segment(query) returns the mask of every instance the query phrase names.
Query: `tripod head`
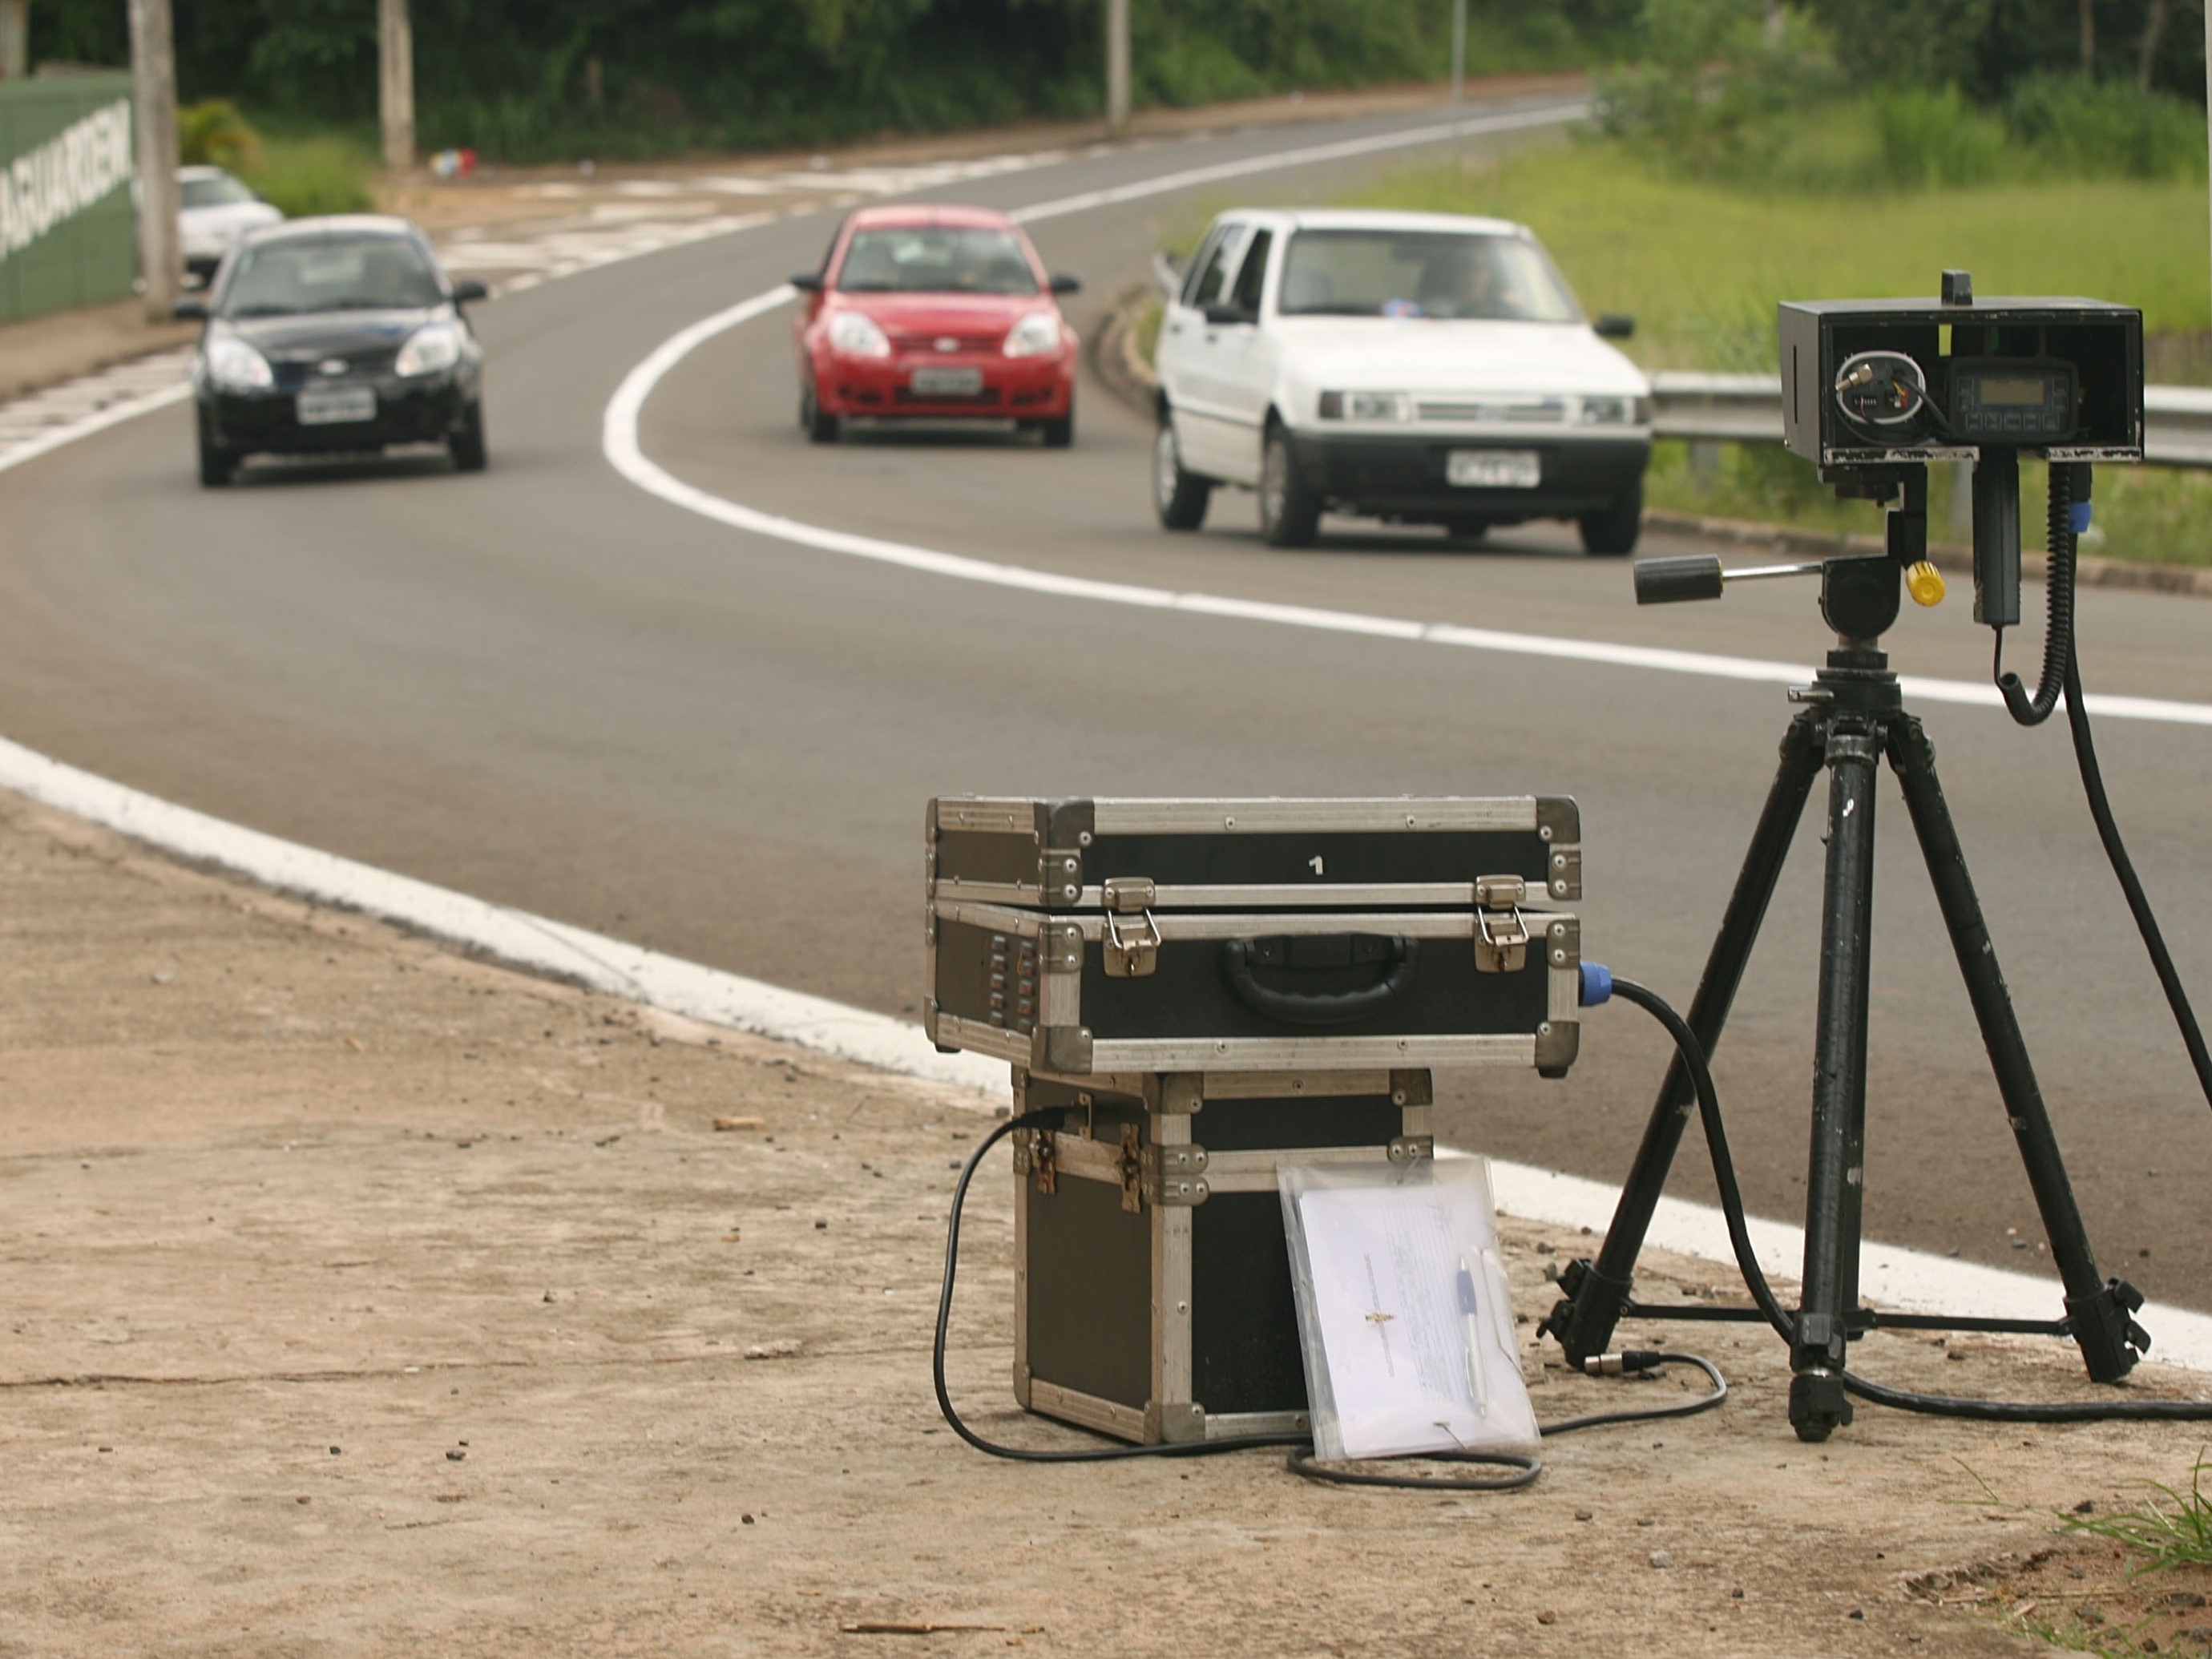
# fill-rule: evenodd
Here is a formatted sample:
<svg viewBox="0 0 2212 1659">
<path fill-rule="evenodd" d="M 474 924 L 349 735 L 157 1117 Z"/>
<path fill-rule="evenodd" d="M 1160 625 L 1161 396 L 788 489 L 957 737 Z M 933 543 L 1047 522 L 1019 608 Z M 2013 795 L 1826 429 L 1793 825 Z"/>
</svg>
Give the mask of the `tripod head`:
<svg viewBox="0 0 2212 1659">
<path fill-rule="evenodd" d="M 1822 560 L 1729 568 L 1717 556 L 1706 555 L 1647 559 L 1635 566 L 1634 582 L 1637 602 L 1648 605 L 1719 599 L 1729 582 L 1818 575 L 1821 615 L 1847 647 L 1867 649 L 1894 623 L 1900 611 L 1900 586 L 1923 608 L 1941 603 L 1947 592 L 1942 575 L 1927 559 L 1926 471 L 1923 464 L 1904 464 L 1870 471 L 1850 480 L 1853 495 L 1895 505 L 1887 514 L 1887 547 L 1880 553 L 1840 555 Z M 2013 561 L 2018 569 L 2016 472 L 2014 469 Z"/>
</svg>

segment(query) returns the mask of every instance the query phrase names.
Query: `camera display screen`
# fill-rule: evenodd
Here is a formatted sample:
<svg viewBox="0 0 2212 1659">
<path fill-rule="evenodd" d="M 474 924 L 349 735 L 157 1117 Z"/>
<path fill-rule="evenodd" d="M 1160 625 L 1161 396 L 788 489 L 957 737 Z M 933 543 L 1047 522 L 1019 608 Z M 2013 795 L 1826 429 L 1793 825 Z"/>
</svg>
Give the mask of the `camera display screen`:
<svg viewBox="0 0 2212 1659">
<path fill-rule="evenodd" d="M 2044 378 L 1991 378 L 1980 379 L 1978 385 L 1979 402 L 1984 406 L 1996 408 L 2041 407 L 2049 401 L 2049 382 Z"/>
</svg>

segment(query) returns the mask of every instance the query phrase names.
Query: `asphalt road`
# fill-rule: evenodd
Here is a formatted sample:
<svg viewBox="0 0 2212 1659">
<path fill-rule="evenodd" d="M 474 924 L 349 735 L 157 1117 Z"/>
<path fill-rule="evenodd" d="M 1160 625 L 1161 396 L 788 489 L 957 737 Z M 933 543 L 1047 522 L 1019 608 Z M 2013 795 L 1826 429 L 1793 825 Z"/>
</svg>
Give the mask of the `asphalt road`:
<svg viewBox="0 0 2212 1659">
<path fill-rule="evenodd" d="M 1585 812 L 1588 953 L 1686 1002 L 1792 711 L 1777 686 L 1394 641 L 1007 592 L 739 534 L 642 495 L 601 458 L 601 412 L 623 374 L 677 329 L 811 265 L 833 223 L 826 212 L 569 278 L 486 307 L 493 468 L 463 478 L 436 459 L 262 472 L 224 494 L 194 486 L 185 410 L 142 418 L 0 477 L 0 732 L 72 763 L 255 828 L 778 983 L 903 1015 L 919 1006 L 921 806 L 932 793 L 1574 793 Z M 1624 562 L 1584 560 L 1562 528 L 1503 533 L 1480 550 L 1337 525 L 1316 551 L 1278 554 L 1256 542 L 1249 498 L 1224 494 L 1201 536 L 1170 538 L 1150 519 L 1146 422 L 1086 383 L 1076 448 L 1051 453 L 1009 437 L 902 434 L 811 448 L 794 427 L 787 312 L 713 339 L 678 366 L 644 410 L 645 453 L 691 485 L 815 523 L 1083 575 L 1525 632 L 1812 662 L 1826 644 L 1809 584 L 1765 584 L 1709 606 L 1638 611 Z M 1929 705 L 1946 783 L 2105 1267 L 2169 1300 L 2212 1307 L 2212 1127 L 2087 821 L 2061 731 L 2021 732 L 1996 710 Z M 1883 788 L 1866 1212 L 1870 1235 L 2017 1267 L 2044 1266 L 2039 1225 L 1893 786 Z M 1818 923 L 1818 823 L 1808 823 L 1718 1062 L 1753 1207 L 1790 1217 L 1801 1206 Z M 1594 1013 L 1571 1079 L 1443 1079 L 1443 1131 L 1459 1143 L 1613 1181 L 1626 1171 L 1664 1054 L 1643 1017 L 1622 1006 Z M 2186 976 L 2212 1004 L 2212 731 L 2106 720 L 2100 741 L 2116 805 Z M 1050 220 L 1033 231 L 1048 263 L 1085 276 L 1080 326 L 1158 244 L 1233 200 L 1319 199 L 1398 156 L 1258 177 Z M 2212 702 L 2212 605 L 2097 590 L 2081 601 L 2083 669 L 2094 690 Z M 1010 208 L 1284 147 L 1417 124 L 1402 118 L 1190 140 L 975 183 L 962 198 Z M 1904 620 L 1889 642 L 1906 672 L 1982 681 L 1990 653 L 1963 596 Z M 1676 1190 L 1710 1191 L 1692 1152 Z"/>
</svg>

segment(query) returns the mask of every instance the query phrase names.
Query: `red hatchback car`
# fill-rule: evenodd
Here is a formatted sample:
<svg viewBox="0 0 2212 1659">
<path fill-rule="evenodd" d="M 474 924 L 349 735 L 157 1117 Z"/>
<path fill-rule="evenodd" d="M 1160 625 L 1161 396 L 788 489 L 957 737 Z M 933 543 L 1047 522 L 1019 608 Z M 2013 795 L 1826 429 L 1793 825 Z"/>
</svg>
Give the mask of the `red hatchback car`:
<svg viewBox="0 0 2212 1659">
<path fill-rule="evenodd" d="M 847 419 L 975 417 L 1004 420 L 1041 432 L 1046 447 L 1063 447 L 1073 442 L 1077 337 L 1062 318 L 1054 295 L 1077 291 L 1075 277 L 1048 274 L 1026 236 L 1003 214 L 962 206 L 895 205 L 858 210 L 841 227 L 820 271 L 792 278 L 807 302 L 796 324 L 800 424 L 815 443 L 834 442 Z"/>
</svg>

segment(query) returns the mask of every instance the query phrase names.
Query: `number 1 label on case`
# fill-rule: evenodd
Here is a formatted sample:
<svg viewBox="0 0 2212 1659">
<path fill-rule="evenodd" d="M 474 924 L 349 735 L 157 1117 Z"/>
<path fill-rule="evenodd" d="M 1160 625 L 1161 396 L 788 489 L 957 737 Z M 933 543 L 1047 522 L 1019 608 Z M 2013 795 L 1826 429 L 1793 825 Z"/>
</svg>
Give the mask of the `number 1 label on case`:
<svg viewBox="0 0 2212 1659">
<path fill-rule="evenodd" d="M 1323 856 L 1316 855 L 1308 860 L 1314 872 L 1318 876 L 1325 874 Z"/>
</svg>

